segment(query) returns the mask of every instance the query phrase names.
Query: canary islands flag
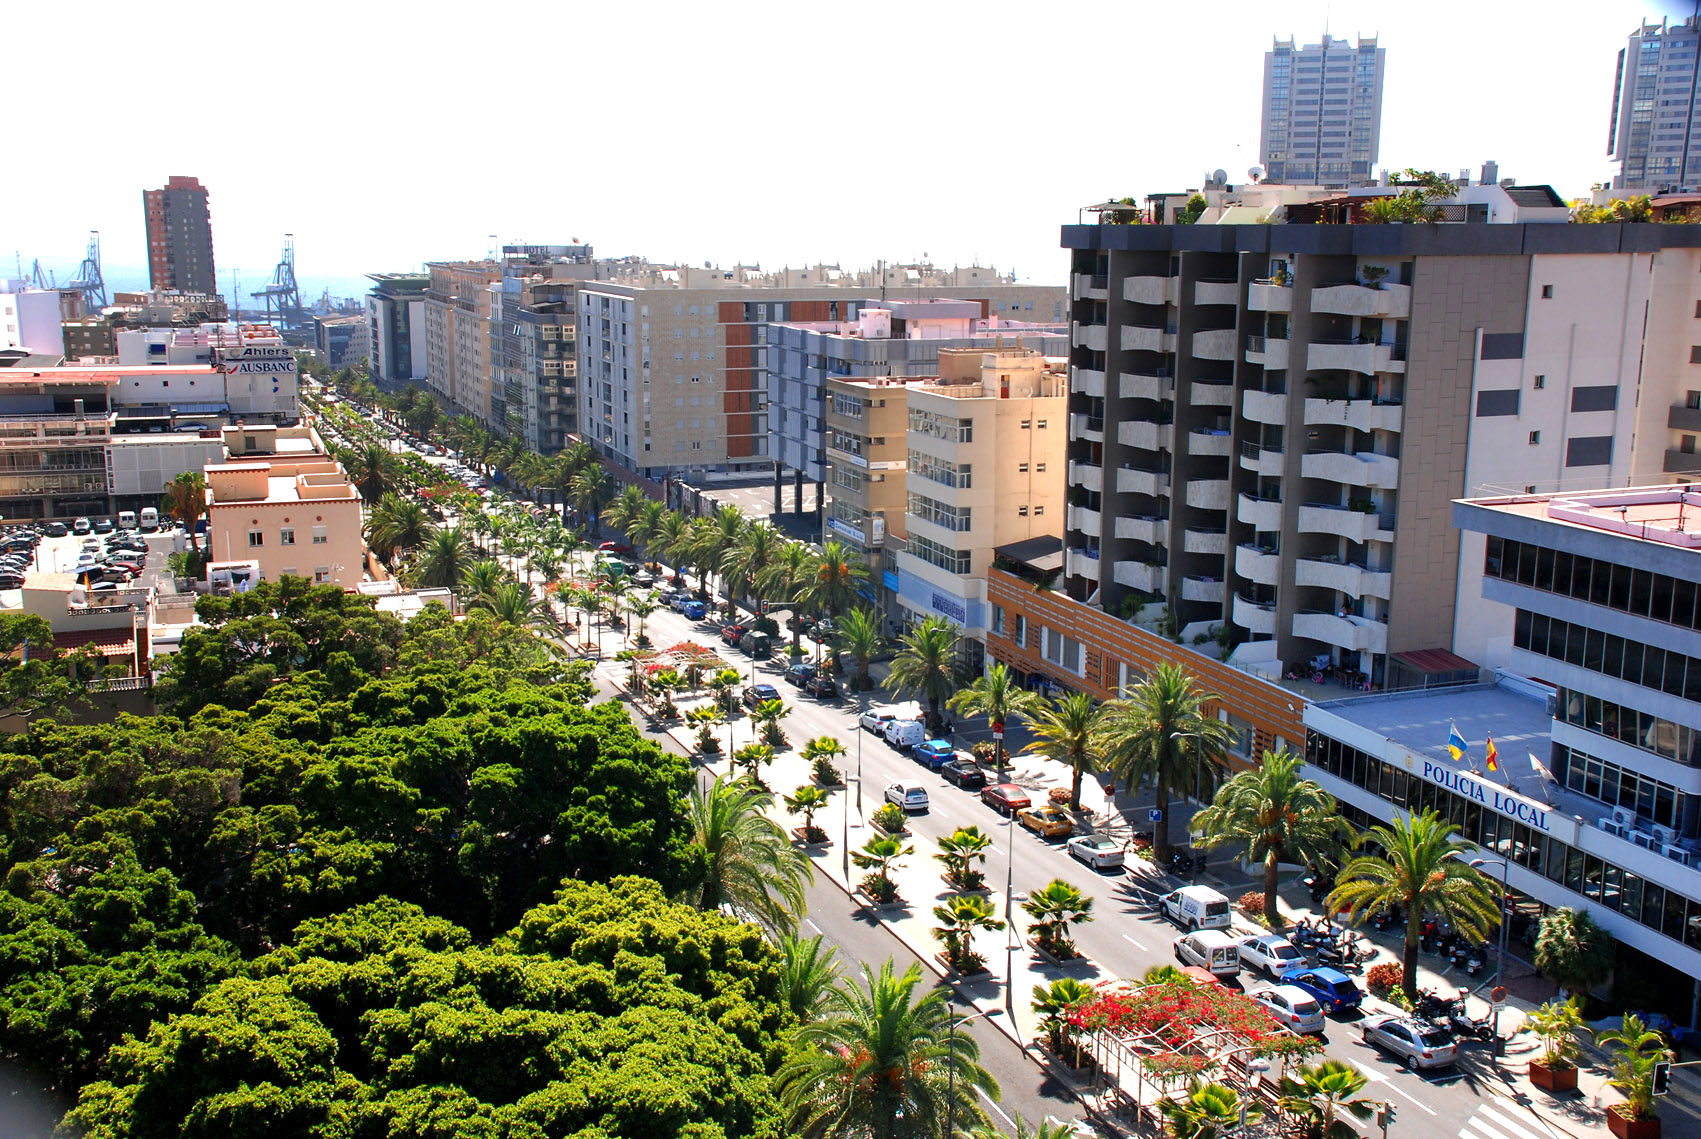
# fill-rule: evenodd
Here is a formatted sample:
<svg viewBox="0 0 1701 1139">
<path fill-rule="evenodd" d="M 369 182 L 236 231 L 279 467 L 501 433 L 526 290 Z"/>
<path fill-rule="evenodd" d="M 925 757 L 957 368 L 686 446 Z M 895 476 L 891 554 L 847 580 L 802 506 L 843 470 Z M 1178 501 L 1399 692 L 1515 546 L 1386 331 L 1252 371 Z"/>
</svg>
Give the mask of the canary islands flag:
<svg viewBox="0 0 1701 1139">
<path fill-rule="evenodd" d="M 1487 771 L 1492 772 L 1498 771 L 1497 752 L 1491 735 L 1486 738 L 1485 751 Z"/>
<path fill-rule="evenodd" d="M 1464 738 L 1457 729 L 1456 725 L 1450 724 L 1449 738 L 1447 746 L 1453 760 L 1459 762 L 1464 760 L 1467 752 L 1467 744 Z"/>
</svg>

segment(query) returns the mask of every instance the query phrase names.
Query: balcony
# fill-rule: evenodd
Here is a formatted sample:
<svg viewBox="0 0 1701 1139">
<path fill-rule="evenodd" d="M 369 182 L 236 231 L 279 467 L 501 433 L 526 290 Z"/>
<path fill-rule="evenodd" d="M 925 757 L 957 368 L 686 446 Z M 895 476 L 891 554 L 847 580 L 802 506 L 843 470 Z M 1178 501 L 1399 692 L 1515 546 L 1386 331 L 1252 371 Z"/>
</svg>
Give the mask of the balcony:
<svg viewBox="0 0 1701 1139">
<path fill-rule="evenodd" d="M 1202 279 L 1196 282 L 1194 302 L 1198 305 L 1221 305 L 1234 306 L 1239 304 L 1239 283 L 1232 279 L 1207 280 Z"/>
<path fill-rule="evenodd" d="M 1398 485 L 1398 459 L 1368 452 L 1349 453 L 1326 451 L 1310 453 L 1302 456 L 1301 473 L 1303 477 L 1322 479 L 1353 486 L 1377 489 L 1395 489 Z"/>
<path fill-rule="evenodd" d="M 1173 328 L 1168 329 L 1134 325 L 1122 325 L 1120 336 L 1120 346 L 1123 351 L 1147 351 L 1173 354 L 1176 350 L 1177 338 Z M 1094 350 L 1104 350 L 1102 346 Z"/>
<path fill-rule="evenodd" d="M 1100 275 L 1075 274 L 1073 278 L 1074 296 L 1078 299 L 1106 300 L 1108 296 L 1108 277 Z"/>
<path fill-rule="evenodd" d="M 1291 313 L 1293 291 L 1291 285 L 1278 285 L 1268 281 L 1257 281 L 1250 284 L 1248 296 L 1248 308 L 1253 311 Z"/>
<path fill-rule="evenodd" d="M 1157 374 L 1143 374 L 1121 373 L 1119 381 L 1119 393 L 1122 398 L 1160 400 L 1174 398 L 1175 382 L 1172 376 Z"/>
<path fill-rule="evenodd" d="M 1211 381 L 1203 379 L 1197 379 L 1189 386 L 1189 401 L 1195 405 L 1232 407 L 1234 396 L 1234 389 L 1232 381 Z"/>
<path fill-rule="evenodd" d="M 1372 376 L 1378 372 L 1405 373 L 1404 348 L 1396 349 L 1396 345 L 1388 344 L 1322 341 L 1313 341 L 1307 348 L 1307 369 L 1312 370 L 1346 370 Z"/>
<path fill-rule="evenodd" d="M 1115 562 L 1113 566 L 1113 580 L 1119 585 L 1161 596 L 1167 595 L 1167 571 L 1165 565 L 1126 560 Z"/>
<path fill-rule="evenodd" d="M 1071 439 L 1084 439 L 1095 442 L 1104 442 L 1104 419 L 1100 416 L 1091 416 L 1081 413 L 1071 413 L 1069 418 Z"/>
<path fill-rule="evenodd" d="M 1185 500 L 1188 505 L 1200 509 L 1219 511 L 1226 511 L 1230 501 L 1230 488 L 1228 479 L 1208 479 L 1192 478 L 1186 481 Z"/>
<path fill-rule="evenodd" d="M 1071 460 L 1068 469 L 1068 482 L 1070 486 L 1079 486 L 1089 491 L 1103 492 L 1102 466 Z"/>
<path fill-rule="evenodd" d="M 1155 305 L 1173 305 L 1178 302 L 1179 290 L 1179 279 L 1174 277 L 1154 276 L 1132 276 L 1124 279 L 1123 296 L 1125 300 L 1133 303 Z"/>
<path fill-rule="evenodd" d="M 1314 288 L 1311 294 L 1311 312 L 1326 313 L 1359 316 L 1376 316 L 1406 319 L 1410 317 L 1412 291 L 1410 286 L 1386 283 L 1375 289 L 1353 284 Z"/>
<path fill-rule="evenodd" d="M 1239 521 L 1253 526 L 1255 530 L 1272 531 L 1279 531 L 1281 527 L 1282 502 L 1278 499 L 1265 499 L 1242 492 L 1238 497 L 1237 516 Z"/>
<path fill-rule="evenodd" d="M 1117 425 L 1117 441 L 1122 445 L 1151 451 L 1164 450 L 1173 450 L 1173 424 L 1134 420 L 1124 420 Z"/>
<path fill-rule="evenodd" d="M 1164 545 L 1168 540 L 1169 521 L 1152 516 L 1118 516 L 1114 522 L 1114 536 L 1118 539 L 1143 541 L 1155 545 Z"/>
<path fill-rule="evenodd" d="M 1195 456 L 1214 457 L 1227 457 L 1230 452 L 1231 439 L 1228 430 L 1196 430 L 1189 433 L 1188 440 L 1188 453 Z"/>
<path fill-rule="evenodd" d="M 1392 518 L 1339 505 L 1303 504 L 1298 511 L 1297 529 L 1301 533 L 1326 534 L 1345 538 L 1357 543 L 1372 541 L 1392 542 L 1394 538 Z"/>
<path fill-rule="evenodd" d="M 1188 528 L 1184 531 L 1183 548 L 1187 553 L 1222 555 L 1226 553 L 1227 537 L 1225 531 L 1200 528 Z"/>
<path fill-rule="evenodd" d="M 1262 366 L 1268 370 L 1284 370 L 1289 367 L 1290 351 L 1290 341 L 1285 338 L 1270 338 L 1262 336 L 1250 336 L 1248 340 L 1246 359 L 1248 363 Z"/>
<path fill-rule="evenodd" d="M 1249 388 L 1242 395 L 1242 410 L 1246 418 L 1255 422 L 1272 425 L 1285 425 L 1287 417 L 1287 393 L 1273 393 Z"/>
<path fill-rule="evenodd" d="M 1279 449 L 1265 447 L 1247 440 L 1242 446 L 1239 462 L 1242 469 L 1264 476 L 1279 477 L 1283 474 L 1284 462 L 1284 453 Z"/>
<path fill-rule="evenodd" d="M 1105 394 L 1105 373 L 1100 370 L 1076 368 L 1074 372 L 1074 382 L 1071 390 L 1092 398 L 1103 398 Z"/>
<path fill-rule="evenodd" d="M 1226 594 L 1224 581 L 1217 579 L 1190 575 L 1184 577 L 1181 586 L 1181 596 L 1183 600 L 1207 603 L 1222 604 Z"/>
<path fill-rule="evenodd" d="M 1372 569 L 1367 565 L 1344 563 L 1336 558 L 1301 558 L 1295 562 L 1295 584 L 1302 586 L 1311 586 L 1338 590 L 1354 597 L 1371 596 L 1387 600 L 1391 593 L 1391 573 L 1385 570 Z"/>
<path fill-rule="evenodd" d="M 1292 629 L 1294 636 L 1335 646 L 1344 650 L 1385 654 L 1387 650 L 1387 625 L 1382 622 L 1355 615 L 1342 616 L 1328 612 L 1304 612 L 1295 614 Z"/>
<path fill-rule="evenodd" d="M 1238 594 L 1234 599 L 1232 614 L 1234 623 L 1254 634 L 1275 635 L 1276 609 L 1274 605 L 1255 601 Z"/>
<path fill-rule="evenodd" d="M 1072 346 L 1083 347 L 1095 352 L 1106 352 L 1108 340 L 1107 326 L 1100 324 L 1083 324 L 1079 322 L 1072 322 Z"/>
<path fill-rule="evenodd" d="M 1237 348 L 1238 332 L 1232 329 L 1207 330 L 1193 333 L 1193 355 L 1198 358 L 1225 361 L 1234 361 Z"/>
<path fill-rule="evenodd" d="M 1070 531 L 1097 538 L 1102 537 L 1102 517 L 1099 511 L 1079 506 L 1069 505 L 1067 515 L 1067 526 Z"/>
<path fill-rule="evenodd" d="M 1235 550 L 1235 572 L 1241 577 L 1258 584 L 1272 586 L 1279 585 L 1280 557 L 1274 549 L 1241 543 Z"/>
<path fill-rule="evenodd" d="M 1071 577 L 1078 576 L 1093 582 L 1099 582 L 1101 578 L 1099 551 L 1082 548 L 1071 548 L 1066 551 L 1066 575 Z"/>
<path fill-rule="evenodd" d="M 1686 474 L 1701 473 L 1701 454 L 1674 449 L 1668 449 L 1665 453 L 1663 469 L 1665 473 Z"/>
<path fill-rule="evenodd" d="M 1306 398 L 1304 408 L 1304 421 L 1307 426 L 1346 426 L 1361 431 L 1384 430 L 1400 432 L 1403 424 L 1403 406 L 1398 403 L 1364 399 L 1358 400 Z"/>
<path fill-rule="evenodd" d="M 1696 408 L 1685 406 L 1673 406 L 1668 412 L 1668 427 L 1673 430 L 1684 431 L 1701 431 L 1701 408 Z"/>
<path fill-rule="evenodd" d="M 1117 492 L 1142 494 L 1152 496 L 1161 496 L 1168 495 L 1170 491 L 1170 476 L 1163 472 L 1145 470 L 1129 467 L 1122 467 L 1116 471 L 1115 488 Z"/>
</svg>

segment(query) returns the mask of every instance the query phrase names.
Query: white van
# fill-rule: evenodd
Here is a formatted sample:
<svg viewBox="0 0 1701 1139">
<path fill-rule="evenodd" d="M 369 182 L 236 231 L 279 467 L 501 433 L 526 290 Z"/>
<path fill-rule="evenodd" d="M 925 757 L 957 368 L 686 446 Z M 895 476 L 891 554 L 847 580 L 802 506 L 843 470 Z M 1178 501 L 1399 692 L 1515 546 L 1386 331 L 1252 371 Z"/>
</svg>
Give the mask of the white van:
<svg viewBox="0 0 1701 1139">
<path fill-rule="evenodd" d="M 157 508 L 149 507 L 143 509 L 140 513 L 140 525 L 142 530 L 150 532 L 158 529 L 159 520 Z"/>
<path fill-rule="evenodd" d="M 1201 886 L 1188 886 L 1172 892 L 1161 899 L 1160 909 L 1164 917 L 1190 931 L 1202 929 L 1228 929 L 1232 924 L 1228 898 L 1216 890 Z"/>
<path fill-rule="evenodd" d="M 1174 955 L 1184 965 L 1199 966 L 1220 977 L 1237 976 L 1241 970 L 1238 945 L 1231 936 L 1217 929 L 1204 929 L 1175 938 Z"/>
<path fill-rule="evenodd" d="M 117 524 L 120 529 L 128 530 L 136 528 L 137 523 L 137 516 L 134 511 L 124 510 L 119 512 L 117 519 Z"/>
<path fill-rule="evenodd" d="M 886 724 L 884 734 L 888 743 L 901 751 L 908 751 L 927 740 L 927 729 L 921 721 L 912 719 L 893 719 Z"/>
</svg>

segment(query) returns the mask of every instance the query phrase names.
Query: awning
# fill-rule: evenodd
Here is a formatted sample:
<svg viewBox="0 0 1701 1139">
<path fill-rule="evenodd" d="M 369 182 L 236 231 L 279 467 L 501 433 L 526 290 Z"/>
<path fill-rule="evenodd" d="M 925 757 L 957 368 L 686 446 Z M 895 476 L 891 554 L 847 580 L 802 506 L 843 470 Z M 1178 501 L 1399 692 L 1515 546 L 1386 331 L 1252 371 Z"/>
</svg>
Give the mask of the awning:
<svg viewBox="0 0 1701 1139">
<path fill-rule="evenodd" d="M 89 646 L 94 648 L 105 657 L 135 656 L 136 642 L 133 630 L 120 628 L 116 629 L 56 631 L 53 636 L 55 646 L 58 651 L 69 651 Z"/>
</svg>

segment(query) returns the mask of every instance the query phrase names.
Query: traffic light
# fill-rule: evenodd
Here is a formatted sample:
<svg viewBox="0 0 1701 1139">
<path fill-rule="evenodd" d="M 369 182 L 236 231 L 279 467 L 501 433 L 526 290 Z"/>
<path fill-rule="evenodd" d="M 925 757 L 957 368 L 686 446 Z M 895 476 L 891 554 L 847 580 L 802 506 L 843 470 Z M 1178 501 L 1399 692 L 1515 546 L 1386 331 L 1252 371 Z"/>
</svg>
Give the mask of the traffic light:
<svg viewBox="0 0 1701 1139">
<path fill-rule="evenodd" d="M 1671 1060 L 1659 1060 L 1654 1066 L 1652 1074 L 1652 1094 L 1656 1096 L 1669 1094 L 1673 1066 Z"/>
</svg>

